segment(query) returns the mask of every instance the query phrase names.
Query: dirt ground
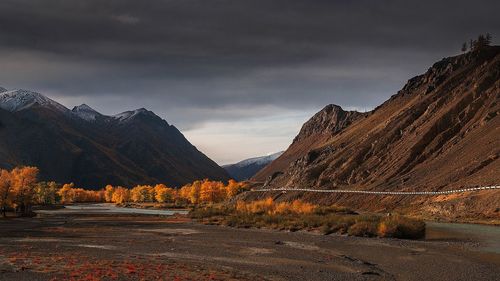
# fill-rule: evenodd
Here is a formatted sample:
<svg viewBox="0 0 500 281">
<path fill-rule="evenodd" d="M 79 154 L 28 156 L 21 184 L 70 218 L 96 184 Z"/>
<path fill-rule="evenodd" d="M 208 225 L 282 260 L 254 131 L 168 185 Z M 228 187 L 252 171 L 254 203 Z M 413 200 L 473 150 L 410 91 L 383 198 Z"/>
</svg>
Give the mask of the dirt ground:
<svg viewBox="0 0 500 281">
<path fill-rule="evenodd" d="M 0 280 L 228 280 L 496 280 L 500 274 L 500 255 L 476 251 L 473 244 L 449 241 L 419 241 L 360 238 L 297 232 L 292 233 L 257 229 L 240 229 L 198 224 L 182 216 L 170 217 L 115 215 L 84 215 L 69 214 L 45 216 L 38 218 L 0 220 Z"/>
</svg>

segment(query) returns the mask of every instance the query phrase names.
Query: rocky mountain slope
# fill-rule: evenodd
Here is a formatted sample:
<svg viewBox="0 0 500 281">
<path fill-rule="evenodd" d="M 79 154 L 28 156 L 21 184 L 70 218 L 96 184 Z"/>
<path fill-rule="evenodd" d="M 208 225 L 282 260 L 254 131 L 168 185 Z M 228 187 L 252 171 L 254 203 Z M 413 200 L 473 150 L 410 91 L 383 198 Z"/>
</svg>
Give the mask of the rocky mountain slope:
<svg viewBox="0 0 500 281">
<path fill-rule="evenodd" d="M 294 142 L 286 152 L 254 177 L 258 181 L 268 180 L 268 187 L 306 187 L 324 189 L 399 190 L 435 191 L 482 185 L 500 184 L 500 47 L 494 46 L 457 56 L 446 58 L 436 63 L 425 73 L 411 79 L 400 91 L 374 110 L 366 114 L 352 113 L 349 122 L 342 122 L 338 114 L 328 114 L 328 110 L 323 110 L 306 123 Z M 487 217 L 500 217 L 500 191 L 488 191 L 462 200 L 461 196 L 446 196 L 435 198 L 386 197 L 381 199 L 372 196 L 304 194 L 304 197 L 313 200 L 361 207 L 371 210 L 384 210 L 398 208 L 409 208 L 415 211 L 446 216 L 473 216 L 477 214 Z M 298 194 L 283 195 L 294 197 Z M 338 113 L 346 114 L 337 108 Z"/>
<path fill-rule="evenodd" d="M 243 160 L 237 163 L 221 166 L 229 173 L 230 177 L 238 181 L 247 180 L 254 176 L 258 172 L 263 168 L 283 154 L 283 151 L 269 155 L 260 157 L 256 157 Z"/>
<path fill-rule="evenodd" d="M 315 147 L 319 147 L 323 145 L 334 136 L 339 133 L 353 122 L 366 115 L 355 111 L 344 111 L 340 106 L 334 105 L 328 105 L 315 115 L 303 125 L 299 133 L 295 138 L 290 146 L 281 156 L 261 170 L 253 177 L 253 180 L 260 181 L 265 181 L 268 177 L 272 177 L 280 173 L 287 168 L 289 164 L 304 156 Z"/>
<path fill-rule="evenodd" d="M 100 188 L 106 184 L 130 186 L 138 184 L 152 184 L 160 182 L 175 186 L 203 178 L 226 180 L 228 176 L 224 170 L 197 149 L 172 125 L 146 109 L 139 109 L 122 113 L 115 116 L 104 116 L 86 105 L 77 106 L 72 110 L 38 93 L 24 90 L 8 91 L 4 89 L 0 94 L 0 168 L 10 168 L 20 165 L 34 165 L 40 167 L 42 179 L 63 182 L 74 182 L 79 186 L 90 188 Z"/>
</svg>

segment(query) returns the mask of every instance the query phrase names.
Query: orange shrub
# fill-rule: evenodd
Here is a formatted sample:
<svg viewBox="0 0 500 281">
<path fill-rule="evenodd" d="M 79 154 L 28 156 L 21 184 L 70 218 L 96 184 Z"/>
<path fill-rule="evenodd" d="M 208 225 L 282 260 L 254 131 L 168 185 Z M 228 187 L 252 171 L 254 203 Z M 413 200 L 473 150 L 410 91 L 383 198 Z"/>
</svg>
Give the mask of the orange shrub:
<svg viewBox="0 0 500 281">
<path fill-rule="evenodd" d="M 378 236 L 383 237 L 406 238 L 415 239 L 420 238 L 425 236 L 425 223 L 423 221 L 397 215 L 392 216 L 383 218 L 378 226 Z"/>
<path fill-rule="evenodd" d="M 283 214 L 287 213 L 308 214 L 314 212 L 317 207 L 316 205 L 296 200 L 290 203 L 288 202 L 275 203 L 272 198 L 266 198 L 268 199 L 253 201 L 248 203 L 243 201 L 238 201 L 236 204 L 236 210 L 242 212 L 257 214 Z"/>
</svg>

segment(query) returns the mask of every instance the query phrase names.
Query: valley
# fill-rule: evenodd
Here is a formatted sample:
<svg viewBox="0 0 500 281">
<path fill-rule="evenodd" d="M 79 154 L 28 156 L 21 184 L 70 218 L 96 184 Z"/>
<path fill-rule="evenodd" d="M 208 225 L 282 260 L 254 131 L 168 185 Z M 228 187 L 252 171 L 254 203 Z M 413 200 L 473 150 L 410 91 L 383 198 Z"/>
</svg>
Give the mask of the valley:
<svg viewBox="0 0 500 281">
<path fill-rule="evenodd" d="M 73 213 L 59 212 L 48 214 L 44 213 L 33 219 L 19 218 L 0 221 L 0 270 L 2 280 L 206 280 L 432 280 L 439 279 L 462 280 L 494 280 L 500 273 L 500 255 L 482 250 L 478 245 L 484 242 L 468 239 L 460 240 L 440 237 L 427 241 L 418 241 L 391 239 L 378 239 L 330 235 L 326 236 L 302 232 L 285 232 L 269 230 L 230 228 L 198 224 L 181 215 L 159 217 L 130 214 L 103 213 L 97 214 L 82 210 Z M 103 207 L 88 205 L 89 209 Z"/>
<path fill-rule="evenodd" d="M 500 44 L 490 32 L 500 33 L 499 1 L 455 1 L 451 4 L 425 0 L 409 2 L 341 1 L 177 1 L 66 1 L 1 0 L 0 5 L 0 243 L 0 281 L 242 281 L 443 280 L 500 280 Z"/>
</svg>

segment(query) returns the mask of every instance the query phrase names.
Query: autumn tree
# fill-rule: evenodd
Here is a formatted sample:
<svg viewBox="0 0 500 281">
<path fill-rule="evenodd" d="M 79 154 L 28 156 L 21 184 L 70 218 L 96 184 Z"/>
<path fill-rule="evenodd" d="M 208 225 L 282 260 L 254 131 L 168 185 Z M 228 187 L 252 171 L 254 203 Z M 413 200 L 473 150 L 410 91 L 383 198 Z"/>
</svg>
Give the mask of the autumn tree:
<svg viewBox="0 0 500 281">
<path fill-rule="evenodd" d="M 192 204 L 198 204 L 200 201 L 200 194 L 202 182 L 200 181 L 196 181 L 192 183 L 189 188 L 189 193 L 188 198 Z"/>
<path fill-rule="evenodd" d="M 163 184 L 159 184 L 155 186 L 155 197 L 156 201 L 160 203 L 171 202 L 175 199 L 175 190 L 166 186 Z"/>
<path fill-rule="evenodd" d="M 13 199 L 13 193 L 11 187 L 11 175 L 9 171 L 5 170 L 1 169 L 3 170 L 0 170 L 0 205 L 3 215 L 3 217 L 6 217 L 6 210 L 8 205 L 10 205 Z"/>
<path fill-rule="evenodd" d="M 66 203 L 70 203 L 74 202 L 74 191 L 73 193 L 74 184 L 72 183 L 68 183 L 70 184 L 65 184 L 59 189 L 58 194 L 59 195 L 61 199 L 61 203 L 65 204 Z"/>
<path fill-rule="evenodd" d="M 36 184 L 35 188 L 34 201 L 37 204 L 39 204 L 48 205 L 57 203 L 59 186 L 54 182 L 40 182 Z"/>
<path fill-rule="evenodd" d="M 104 193 L 105 201 L 108 202 L 114 202 L 113 199 L 114 190 L 113 186 L 109 185 L 108 184 L 105 188 Z"/>
<path fill-rule="evenodd" d="M 243 182 L 238 182 L 232 179 L 230 179 L 226 187 L 227 193 L 227 197 L 230 198 L 231 198 L 235 196 L 243 191 L 247 188 L 246 184 L 242 183 Z"/>
<path fill-rule="evenodd" d="M 130 192 L 130 196 L 132 201 L 135 202 L 153 202 L 154 198 L 153 196 L 154 194 L 154 189 L 152 186 L 146 185 L 141 185 L 134 187 Z"/>
<path fill-rule="evenodd" d="M 14 204 L 16 208 L 24 215 L 31 213 L 31 207 L 35 188 L 39 171 L 37 167 L 21 167 L 19 168 L 14 168 L 11 172 L 11 182 L 13 191 L 15 195 Z"/>
<path fill-rule="evenodd" d="M 200 200 L 201 202 L 212 203 L 216 203 L 225 200 L 227 193 L 226 195 L 226 190 L 223 183 L 218 181 L 214 181 L 204 180 L 202 184 L 201 183 L 200 196 Z"/>
<path fill-rule="evenodd" d="M 116 187 L 112 195 L 112 202 L 120 204 L 127 202 L 130 200 L 130 190 L 126 189 L 128 188 L 120 187 Z"/>
</svg>

